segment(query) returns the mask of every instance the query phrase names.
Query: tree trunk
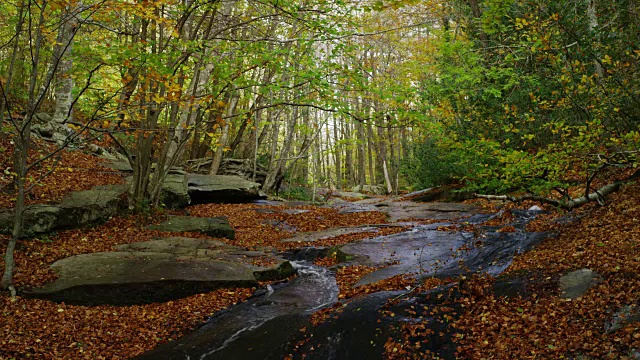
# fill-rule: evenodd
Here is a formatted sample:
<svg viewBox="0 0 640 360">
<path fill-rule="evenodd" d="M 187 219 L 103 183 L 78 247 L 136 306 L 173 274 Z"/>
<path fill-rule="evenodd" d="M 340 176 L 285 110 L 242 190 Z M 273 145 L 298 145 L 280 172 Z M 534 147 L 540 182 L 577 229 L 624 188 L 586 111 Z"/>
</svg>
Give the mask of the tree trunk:
<svg viewBox="0 0 640 360">
<path fill-rule="evenodd" d="M 289 156 L 293 142 L 296 127 L 298 118 L 298 107 L 294 107 L 292 112 L 289 116 L 288 126 L 286 130 L 286 135 L 280 155 L 278 159 L 274 161 L 274 165 L 270 169 L 263 185 L 262 190 L 268 193 L 274 191 L 278 192 L 277 186 L 284 175 L 284 173 L 288 155 Z"/>
<path fill-rule="evenodd" d="M 211 46 L 206 48 L 200 59 L 186 93 L 191 95 L 191 99 L 182 111 L 180 115 L 180 119 L 174 128 L 167 155 L 168 160 L 180 157 L 182 149 L 181 144 L 185 144 L 191 133 L 190 128 L 194 123 L 194 116 L 201 105 L 194 101 L 201 97 L 205 91 L 205 85 L 209 81 L 211 74 L 215 67 L 214 63 L 208 61 L 215 46 Z M 222 17 L 229 17 L 233 10 L 237 1 L 229 1 L 224 3 L 219 11 Z M 194 19 L 190 16 L 185 23 L 185 31 L 184 35 L 188 34 L 193 38 L 197 32 L 199 27 L 190 28 Z M 212 15 L 204 33 L 206 39 L 212 32 L 216 17 Z"/>
<path fill-rule="evenodd" d="M 16 170 L 17 195 L 14 210 L 14 215 L 12 235 L 7 245 L 4 262 L 4 271 L 0 285 L 0 289 L 9 289 L 15 295 L 12 289 L 14 268 L 15 266 L 14 253 L 17 241 L 22 235 L 23 228 L 22 225 L 25 206 L 25 186 L 27 159 L 28 146 L 30 139 L 30 127 L 27 122 L 23 132 L 19 134 L 19 138 L 15 144 L 16 148 L 14 152 L 14 166 Z"/>
<path fill-rule="evenodd" d="M 362 186 L 366 184 L 366 159 L 365 144 L 367 140 L 365 133 L 363 124 L 360 122 L 356 122 L 357 138 L 357 155 L 358 171 L 357 169 L 358 177 L 358 185 L 362 187 Z"/>
<path fill-rule="evenodd" d="M 277 165 L 276 161 L 278 145 L 279 134 L 280 130 L 280 125 L 278 119 L 274 118 L 275 115 L 271 108 L 269 110 L 269 117 L 272 122 L 271 130 L 272 132 L 270 141 L 269 162 L 268 175 L 263 184 L 262 190 L 266 192 L 269 190 L 265 185 L 267 184 L 267 178 L 269 181 L 269 188 L 275 184 L 275 173 Z M 271 100 L 274 96 L 270 96 Z"/>
<path fill-rule="evenodd" d="M 325 126 L 326 126 L 325 135 L 326 135 L 325 142 L 325 146 L 326 156 L 324 156 L 325 160 L 325 178 L 327 179 L 327 183 L 329 188 L 334 188 L 332 181 L 331 167 L 330 150 L 330 143 L 331 145 L 330 135 L 331 133 L 329 127 L 329 123 L 327 120 Z"/>
<path fill-rule="evenodd" d="M 320 185 L 323 180 L 325 179 L 323 170 L 322 141 L 322 136 L 317 136 L 315 140 L 316 146 L 314 158 L 314 183 L 316 186 Z M 314 115 L 314 120 L 316 128 L 317 126 L 321 131 L 322 127 L 319 123 L 319 113 L 317 110 Z"/>
<path fill-rule="evenodd" d="M 376 150 L 377 164 L 381 173 L 383 174 L 383 179 L 387 188 L 390 194 L 392 191 L 392 186 L 389 177 L 389 173 L 387 163 L 387 152 L 386 137 L 384 133 L 384 129 L 382 127 L 382 122 L 380 122 L 377 129 L 378 135 L 376 145 Z"/>
<path fill-rule="evenodd" d="M 4 85 L 4 93 L 0 101 L 0 122 L 4 121 L 4 114 L 6 109 L 8 105 L 5 100 L 11 98 L 12 90 L 12 83 L 14 71 L 15 63 L 17 58 L 19 46 L 19 42 L 21 37 L 24 20 L 24 15 L 23 17 L 25 7 L 24 0 L 21 0 L 18 15 L 18 19 L 15 30 L 15 37 L 12 52 L 10 59 L 9 67 L 6 75 L 7 77 L 6 81 Z"/>
<path fill-rule="evenodd" d="M 334 146 L 334 156 L 336 179 L 336 188 L 341 191 L 342 187 L 342 179 L 341 148 L 339 144 L 338 123 L 335 115 L 333 118 L 333 132 L 334 138 L 333 142 Z"/>
<path fill-rule="evenodd" d="M 221 137 L 217 145 L 212 162 L 210 170 L 210 174 L 213 175 L 217 174 L 223 158 L 224 149 L 227 144 L 229 135 L 230 121 L 227 121 L 223 127 Z M 232 96 L 231 102 L 228 107 L 227 113 L 227 117 L 229 117 L 235 112 L 237 104 L 240 96 L 236 94 Z"/>
<path fill-rule="evenodd" d="M 383 159 L 383 172 L 385 180 L 387 191 L 387 193 L 391 194 L 393 191 L 393 190 L 390 179 L 388 170 L 387 165 L 386 159 Z"/>
<path fill-rule="evenodd" d="M 597 31 L 598 21 L 596 11 L 596 0 L 590 0 L 588 6 L 587 10 L 587 14 L 589 22 L 588 25 L 588 29 L 589 33 L 595 36 L 596 40 L 595 42 L 598 43 L 599 41 L 598 36 L 593 34 Z M 602 84 L 604 80 L 604 71 L 602 66 L 599 60 L 599 54 L 596 50 L 596 59 L 593 60 L 596 75 L 598 76 L 596 81 L 600 84 Z"/>
<path fill-rule="evenodd" d="M 345 150 L 345 160 L 346 182 L 347 188 L 352 188 L 355 184 L 355 179 L 353 159 L 353 152 L 352 133 L 351 126 L 348 121 L 345 120 L 343 123 L 344 128 Z"/>
<path fill-rule="evenodd" d="M 72 92 L 74 84 L 73 78 L 71 72 L 73 65 L 72 53 L 73 41 L 78 24 L 77 14 L 78 8 L 68 10 L 65 20 L 60 27 L 54 55 L 59 57 L 56 75 L 55 94 L 55 110 L 53 116 L 53 121 L 57 123 L 63 123 L 71 120 L 71 109 L 73 98 Z M 80 2 L 77 6 L 81 6 Z"/>
<path fill-rule="evenodd" d="M 12 123 L 18 135 L 15 144 L 13 153 L 14 159 L 14 166 L 16 173 L 14 177 L 17 187 L 17 194 L 14 213 L 12 236 L 7 245 L 3 275 L 0 281 L 0 288 L 5 289 L 9 289 L 13 296 L 15 293 L 13 286 L 13 275 L 15 264 L 14 253 L 17 241 L 22 235 L 25 197 L 25 183 L 28 168 L 27 166 L 30 142 L 31 130 L 31 123 L 34 116 L 51 83 L 54 74 L 49 71 L 46 76 L 40 93 L 36 95 L 36 84 L 37 84 L 41 50 L 43 39 L 42 31 L 44 27 L 45 20 L 44 15 L 45 10 L 43 6 L 36 29 L 35 39 L 31 50 L 33 58 L 28 94 L 29 98 L 27 114 L 22 120 L 13 120 Z"/>
<path fill-rule="evenodd" d="M 258 130 L 262 111 L 258 110 L 253 115 L 253 121 L 252 119 L 253 127 L 248 136 L 244 145 L 243 146 L 239 146 L 236 150 L 240 158 L 245 159 L 250 159 L 254 157 L 255 144 L 257 140 Z"/>
<path fill-rule="evenodd" d="M 374 160 L 373 156 L 374 140 L 372 125 L 368 123 L 367 128 L 367 143 L 368 159 L 369 181 L 371 185 L 377 184 L 376 178 L 374 170 Z"/>
<path fill-rule="evenodd" d="M 393 188 L 395 193 L 397 194 L 397 185 L 395 179 L 397 179 L 397 170 L 398 168 L 396 160 L 394 141 L 393 130 L 390 126 L 388 129 L 387 127 L 387 132 L 389 148 L 389 160 L 390 158 L 389 164 L 391 169 L 388 169 L 389 173 L 389 178 L 395 180 L 390 182 Z"/>
<path fill-rule="evenodd" d="M 302 159 L 301 172 L 301 177 L 303 185 L 308 185 L 309 179 L 309 172 L 310 174 L 309 167 L 310 167 L 309 162 L 310 162 L 309 155 L 309 148 L 311 144 L 307 144 L 303 143 L 301 146 L 301 150 L 300 152 L 303 157 Z M 309 109 L 305 109 L 303 117 L 304 123 L 307 128 L 312 128 Z"/>
</svg>

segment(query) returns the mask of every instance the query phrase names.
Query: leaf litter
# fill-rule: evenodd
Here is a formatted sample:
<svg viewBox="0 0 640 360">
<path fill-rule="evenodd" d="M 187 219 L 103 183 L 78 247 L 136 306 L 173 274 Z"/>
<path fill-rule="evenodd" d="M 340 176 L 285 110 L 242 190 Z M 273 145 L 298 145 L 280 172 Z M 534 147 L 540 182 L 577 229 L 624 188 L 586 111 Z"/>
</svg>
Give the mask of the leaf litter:
<svg viewBox="0 0 640 360">
<path fill-rule="evenodd" d="M 630 359 L 640 347 L 640 323 L 632 322 L 611 333 L 605 332 L 605 325 L 616 311 L 629 304 L 640 305 L 640 186 L 631 184 L 610 197 L 608 206 L 601 207 L 591 203 L 572 212 L 573 221 L 557 221 L 562 213 L 545 205 L 540 207 L 550 212 L 541 214 L 527 226 L 527 231 L 553 231 L 559 235 L 546 240 L 531 251 L 517 256 L 505 274 L 530 274 L 530 297 L 496 297 L 491 290 L 496 279 L 484 276 L 465 278 L 457 304 L 462 309 L 456 318 L 446 314 L 445 318 L 456 335 L 457 359 L 566 358 L 601 359 Z M 123 307 L 109 306 L 84 307 L 53 303 L 45 300 L 0 296 L 3 317 L 1 323 L 0 358 L 38 357 L 48 359 L 123 359 L 135 356 L 182 335 L 202 324 L 213 313 L 250 297 L 255 289 L 222 289 L 170 302 Z M 338 214 L 334 209 L 300 206 L 295 208 L 309 212 L 298 214 L 282 212 L 287 207 L 250 204 L 208 204 L 193 206 L 186 210 L 193 216 L 226 216 L 236 231 L 236 240 L 218 239 L 227 243 L 251 249 L 284 250 L 311 245 L 334 246 L 370 237 L 405 231 L 398 227 L 382 228 L 376 233 L 348 234 L 311 243 L 284 243 L 279 240 L 292 237 L 295 232 L 314 231 L 335 227 L 386 223 L 384 214 L 376 212 Z M 23 289 L 39 286 L 56 278 L 48 266 L 57 260 L 77 254 L 114 250 L 115 245 L 148 240 L 161 234 L 144 229 L 144 224 L 161 222 L 167 214 L 156 213 L 146 217 L 115 217 L 103 224 L 90 228 L 70 230 L 20 241 L 16 254 L 16 285 Z M 123 183 L 122 177 L 105 168 L 96 173 L 95 157 L 77 151 L 63 152 L 51 176 L 55 181 L 36 187 L 26 203 L 58 202 L 67 192 L 90 189 L 96 185 Z M 427 279 L 423 285 L 401 276 L 365 286 L 353 287 L 362 277 L 376 268 L 348 266 L 337 270 L 341 301 L 333 307 L 319 311 L 313 318 L 316 323 L 325 320 L 341 308 L 344 301 L 376 291 L 413 288 L 421 291 L 461 279 Z M 400 338 L 389 338 L 384 346 L 388 359 L 430 358 L 436 357 L 424 348 L 433 332 L 420 323 L 402 325 Z M 556 280 L 563 273 L 588 267 L 603 276 L 604 280 L 581 297 L 570 301 L 558 297 Z M 487 212 L 504 211 L 492 224 L 508 232 L 509 209 L 527 208 L 537 203 L 503 204 L 481 200 Z M 0 208 L 13 206 L 10 190 L 0 193 Z M 336 266 L 337 259 L 330 256 L 315 263 L 328 267 Z M 5 190 L 10 185 L 6 176 L 0 179 Z M 3 236 L 0 250 L 4 251 L 7 237 Z M 459 231 L 457 227 L 439 229 L 446 231 Z M 190 237 L 208 237 L 191 233 Z M 39 172 L 48 171 L 45 165 Z"/>
</svg>

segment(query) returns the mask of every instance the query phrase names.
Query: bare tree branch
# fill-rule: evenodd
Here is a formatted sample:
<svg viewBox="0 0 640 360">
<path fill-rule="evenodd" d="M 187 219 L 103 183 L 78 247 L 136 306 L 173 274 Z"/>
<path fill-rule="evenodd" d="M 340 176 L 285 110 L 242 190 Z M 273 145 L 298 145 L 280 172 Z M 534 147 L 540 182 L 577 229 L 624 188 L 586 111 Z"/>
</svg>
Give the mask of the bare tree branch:
<svg viewBox="0 0 640 360">
<path fill-rule="evenodd" d="M 529 194 L 521 196 L 499 195 L 495 195 L 473 194 L 479 198 L 484 198 L 490 200 L 498 200 L 509 201 L 518 203 L 527 200 L 534 200 L 568 210 L 576 208 L 592 201 L 597 201 L 599 204 L 604 205 L 604 201 L 607 196 L 619 190 L 621 186 L 629 182 L 640 178 L 640 170 L 637 170 L 636 172 L 627 178 L 606 185 L 593 192 L 578 198 L 572 198 L 565 201 L 548 198 L 541 196 Z"/>
</svg>

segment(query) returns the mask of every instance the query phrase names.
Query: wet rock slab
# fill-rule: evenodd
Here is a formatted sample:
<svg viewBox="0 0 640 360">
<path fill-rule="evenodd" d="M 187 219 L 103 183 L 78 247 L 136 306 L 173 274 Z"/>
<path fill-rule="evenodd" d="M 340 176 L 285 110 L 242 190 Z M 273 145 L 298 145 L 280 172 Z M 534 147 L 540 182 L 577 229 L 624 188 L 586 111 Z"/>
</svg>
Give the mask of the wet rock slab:
<svg viewBox="0 0 640 360">
<path fill-rule="evenodd" d="M 104 304 L 123 305 L 141 304 L 172 300 L 225 287 L 253 287 L 258 285 L 258 281 L 283 279 L 293 274 L 294 270 L 291 264 L 286 260 L 273 255 L 254 251 L 245 251 L 237 247 L 227 245 L 218 241 L 186 238 L 162 238 L 154 240 L 119 246 L 117 251 L 77 255 L 56 262 L 50 267 L 59 276 L 55 281 L 40 288 L 27 293 L 28 296 L 42 298 L 71 304 L 88 305 Z"/>
<path fill-rule="evenodd" d="M 348 360 L 371 359 L 388 359 L 389 355 L 385 353 L 385 344 L 389 338 L 401 338 L 402 334 L 397 331 L 401 324 L 414 323 L 426 323 L 426 328 L 432 331 L 421 343 L 421 350 L 430 352 L 437 359 L 455 359 L 455 344 L 452 340 L 455 333 L 447 320 L 453 318 L 460 306 L 450 301 L 458 296 L 457 288 L 448 286 L 413 295 L 403 291 L 386 291 L 374 293 L 354 300 L 342 306 L 318 326 L 310 328 L 307 334 L 298 333 L 293 344 L 303 344 L 296 348 L 291 347 L 284 354 L 293 353 L 295 358 L 315 359 L 319 360 L 332 359 Z M 444 310 L 443 305 L 449 309 Z"/>
<path fill-rule="evenodd" d="M 377 233 L 381 228 L 388 227 L 400 227 L 405 226 L 402 224 L 376 224 L 372 225 L 367 225 L 352 227 L 341 227 L 315 232 L 310 232 L 300 233 L 293 237 L 281 240 L 281 242 L 313 242 L 329 238 L 345 235 L 360 233 Z"/>
<path fill-rule="evenodd" d="M 306 264 L 306 273 L 302 270 L 296 279 L 273 289 L 268 289 L 266 293 L 216 315 L 204 326 L 183 338 L 167 344 L 139 357 L 139 359 L 283 359 L 292 354 L 293 358 L 320 359 L 385 359 L 384 345 L 389 337 L 394 337 L 401 324 L 426 321 L 434 334 L 423 344 L 424 348 L 444 359 L 455 359 L 455 348 L 451 339 L 454 334 L 443 306 L 457 313 L 454 305 L 448 302 L 459 295 L 453 283 L 426 293 L 402 292 L 379 292 L 338 305 L 336 284 L 332 272 Z M 478 234 L 464 232 L 437 231 L 438 226 L 451 224 L 418 225 L 410 231 L 361 241 L 343 246 L 341 251 L 354 255 L 353 264 L 392 265 L 370 274 L 359 283 L 368 283 L 400 274 L 414 273 L 420 276 L 450 276 L 470 272 L 487 272 L 494 275 L 501 273 L 510 263 L 515 253 L 526 251 L 548 235 L 543 233 L 527 233 L 523 231 L 528 217 L 514 224 L 517 230 L 513 233 L 497 233 L 497 229 L 485 228 Z M 326 253 L 328 248 L 303 248 L 289 253 L 290 258 L 312 260 Z M 317 326 L 310 325 L 309 317 L 314 311 L 333 304 L 338 310 Z M 478 224 L 488 220 L 489 215 L 478 215 L 464 220 Z M 306 234 L 304 241 L 308 241 L 314 234 Z M 314 236 L 320 238 L 329 234 L 325 232 Z"/>
<path fill-rule="evenodd" d="M 470 272 L 486 272 L 493 275 L 499 274 L 511 263 L 513 255 L 526 251 L 545 238 L 549 234 L 520 232 L 504 233 L 488 231 L 479 236 L 473 233 L 464 232 L 438 231 L 437 228 L 443 224 L 418 225 L 410 231 L 356 242 L 345 245 L 340 248 L 342 252 L 355 258 L 355 262 L 376 267 L 387 266 L 363 277 L 355 286 L 372 283 L 398 275 L 414 275 L 419 277 L 436 276 L 448 277 Z"/>
<path fill-rule="evenodd" d="M 397 324 L 421 321 L 426 321 L 434 333 L 423 346 L 444 359 L 454 359 L 454 346 L 450 340 L 453 334 L 448 322 L 443 321 L 446 312 L 440 312 L 440 317 L 426 318 L 421 316 L 458 295 L 447 288 L 419 294 L 415 297 L 405 296 L 407 292 L 382 292 L 371 294 L 340 306 L 323 323 L 313 326 L 308 317 L 314 308 L 307 308 L 319 302 L 309 303 L 311 299 L 318 299 L 307 292 L 325 284 L 310 281 L 302 274 L 300 284 L 298 278 L 288 286 L 234 307 L 213 317 L 208 324 L 181 339 L 166 344 L 136 358 L 154 360 L 177 359 L 200 359 L 204 360 L 225 359 L 251 360 L 256 359 L 284 359 L 291 353 L 294 359 L 302 358 L 323 360 L 330 359 L 358 360 L 363 359 L 385 359 L 384 344 L 390 336 L 397 335 Z M 401 299 L 392 305 L 388 305 L 391 299 Z M 337 301 L 325 296 L 323 300 Z"/>
<path fill-rule="evenodd" d="M 236 360 L 271 359 L 283 359 L 287 353 L 286 347 L 303 326 L 309 326 L 308 316 L 319 309 L 337 302 L 338 287 L 332 274 L 326 269 L 308 265 L 294 264 L 297 268 L 298 276 L 286 284 L 278 286 L 241 304 L 235 306 L 212 317 L 207 324 L 186 336 L 161 346 L 136 358 L 153 360 L 176 359 L 232 359 Z"/>
</svg>

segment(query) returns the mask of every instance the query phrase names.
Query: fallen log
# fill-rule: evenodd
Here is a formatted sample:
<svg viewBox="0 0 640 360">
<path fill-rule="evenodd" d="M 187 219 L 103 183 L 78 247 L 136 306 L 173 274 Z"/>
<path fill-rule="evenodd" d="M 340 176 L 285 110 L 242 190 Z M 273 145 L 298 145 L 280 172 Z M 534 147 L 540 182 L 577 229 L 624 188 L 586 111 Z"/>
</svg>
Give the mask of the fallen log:
<svg viewBox="0 0 640 360">
<path fill-rule="evenodd" d="M 607 196 L 619 190 L 621 186 L 633 180 L 640 178 L 640 170 L 637 170 L 636 172 L 627 178 L 608 184 L 589 194 L 584 196 L 567 200 L 558 200 L 544 197 L 539 195 L 527 194 L 522 196 L 500 195 L 488 195 L 475 193 L 474 196 L 491 200 L 499 200 L 515 202 L 521 202 L 527 200 L 540 201 L 538 202 L 549 204 L 563 209 L 570 210 L 583 205 L 592 201 L 597 201 L 599 204 L 604 205 Z"/>
</svg>

